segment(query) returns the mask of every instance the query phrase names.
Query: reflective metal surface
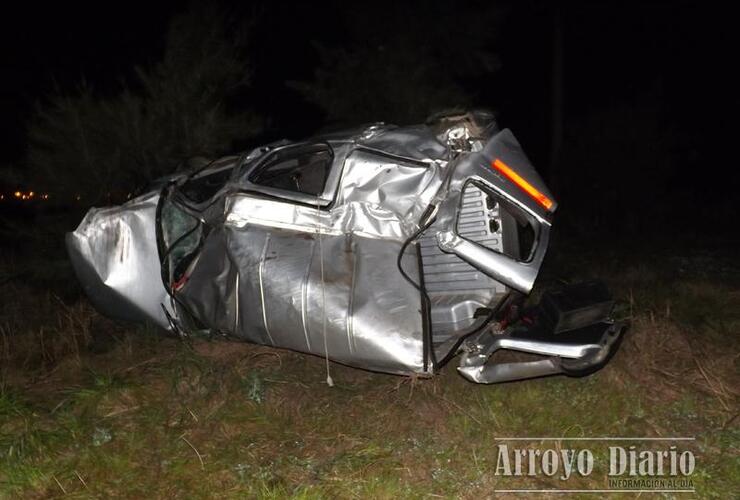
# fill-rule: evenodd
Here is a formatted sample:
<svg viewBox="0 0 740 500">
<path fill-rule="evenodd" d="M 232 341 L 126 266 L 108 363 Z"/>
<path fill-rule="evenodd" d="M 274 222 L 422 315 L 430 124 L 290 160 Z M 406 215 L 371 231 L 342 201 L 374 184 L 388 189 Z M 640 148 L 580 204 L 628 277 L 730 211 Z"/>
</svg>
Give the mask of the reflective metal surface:
<svg viewBox="0 0 740 500">
<path fill-rule="evenodd" d="M 158 190 L 118 207 L 91 210 L 75 232 L 68 235 L 68 249 L 78 275 L 95 306 L 109 316 L 149 322 L 185 333 L 202 329 L 252 342 L 310 353 L 353 366 L 390 373 L 429 375 L 457 351 L 461 341 L 491 320 L 491 313 L 510 291 L 530 292 L 547 249 L 553 205 L 549 210 L 490 166 L 494 160 L 502 160 L 539 191 L 553 198 L 509 130 L 499 131 L 487 113 L 443 117 L 426 125 L 402 127 L 378 124 L 295 144 L 283 141 L 213 163 L 197 172 L 172 177 Z M 479 382 L 518 378 L 523 373 L 550 373 L 559 368 L 556 361 L 523 366 L 484 367 L 492 349 L 506 348 L 579 359 L 599 345 L 566 346 L 501 337 L 474 356 L 469 348 L 460 370 L 467 378 Z M 304 157 L 302 151 L 319 151 L 324 156 Z"/>
<path fill-rule="evenodd" d="M 550 341 L 533 338 L 517 338 L 517 327 L 498 333 L 487 330 L 466 341 L 457 371 L 470 381 L 487 384 L 498 383 L 563 373 L 576 374 L 579 370 L 584 372 L 601 365 L 614 353 L 624 329 L 624 324 L 608 322 L 589 326 L 586 335 L 590 337 L 589 341 L 570 342 L 567 336 L 552 336 Z M 526 361 L 502 363 L 490 363 L 489 359 L 497 350 L 508 350 L 540 355 L 548 358 L 535 361 Z"/>
<path fill-rule="evenodd" d="M 109 316 L 120 319 L 152 322 L 163 328 L 170 328 L 163 307 L 170 311 L 168 295 L 161 279 L 155 232 L 155 216 L 159 193 L 149 193 L 130 201 L 123 206 L 90 210 L 75 232 L 68 234 L 66 240 L 69 255 L 76 272 L 88 296 L 97 309 Z"/>
</svg>

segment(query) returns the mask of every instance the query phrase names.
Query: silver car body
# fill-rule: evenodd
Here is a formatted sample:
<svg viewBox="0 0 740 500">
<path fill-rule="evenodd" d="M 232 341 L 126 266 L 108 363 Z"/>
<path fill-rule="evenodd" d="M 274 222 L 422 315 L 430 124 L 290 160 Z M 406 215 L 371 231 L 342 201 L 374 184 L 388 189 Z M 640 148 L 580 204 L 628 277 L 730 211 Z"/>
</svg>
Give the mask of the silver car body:
<svg viewBox="0 0 740 500">
<path fill-rule="evenodd" d="M 547 248 L 552 214 L 557 204 L 510 130 L 499 130 L 486 114 L 466 114 L 427 125 L 400 127 L 379 124 L 298 143 L 283 142 L 253 150 L 245 155 L 217 160 L 199 171 L 173 176 L 157 188 L 118 207 L 93 209 L 66 241 L 74 266 L 91 300 L 101 312 L 117 318 L 145 321 L 182 333 L 208 331 L 257 343 L 319 355 L 344 364 L 387 373 L 429 375 L 460 350 L 463 340 L 489 323 L 492 312 L 510 292 L 526 294 L 531 290 Z M 325 169 L 315 178 L 312 168 Z"/>
</svg>

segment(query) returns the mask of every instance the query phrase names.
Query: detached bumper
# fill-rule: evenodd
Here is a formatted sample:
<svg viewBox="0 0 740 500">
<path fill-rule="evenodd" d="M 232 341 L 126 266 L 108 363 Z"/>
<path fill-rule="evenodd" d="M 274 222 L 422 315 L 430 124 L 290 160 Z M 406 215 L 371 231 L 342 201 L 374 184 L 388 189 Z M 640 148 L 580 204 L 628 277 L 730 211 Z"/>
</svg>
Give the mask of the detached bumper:
<svg viewBox="0 0 740 500">
<path fill-rule="evenodd" d="M 490 384 L 558 374 L 573 376 L 583 376 L 594 372 L 605 366 L 618 349 L 626 329 L 626 324 L 609 319 L 613 302 L 607 301 L 610 305 L 606 307 L 603 295 L 604 286 L 590 283 L 565 288 L 553 294 L 546 294 L 541 303 L 528 311 L 523 319 L 501 332 L 497 332 L 487 329 L 463 343 L 461 348 L 463 352 L 458 368 L 461 375 L 472 382 Z M 539 360 L 518 362 L 490 363 L 491 356 L 498 350 L 509 350 L 544 356 Z M 560 299 L 565 298 L 571 309 L 560 311 L 555 319 L 552 314 L 552 295 Z M 567 331 L 562 330 L 563 318 L 571 323 Z M 591 299 L 588 295 L 589 291 L 595 292 Z"/>
</svg>

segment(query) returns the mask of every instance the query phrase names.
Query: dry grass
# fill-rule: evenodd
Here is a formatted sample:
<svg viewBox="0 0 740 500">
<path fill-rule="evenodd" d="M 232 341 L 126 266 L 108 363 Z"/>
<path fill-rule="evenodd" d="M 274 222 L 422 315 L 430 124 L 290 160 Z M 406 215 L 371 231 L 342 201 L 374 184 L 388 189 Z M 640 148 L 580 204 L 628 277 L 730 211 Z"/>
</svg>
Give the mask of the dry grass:
<svg viewBox="0 0 740 500">
<path fill-rule="evenodd" d="M 95 313 L 84 299 L 65 302 L 18 282 L 4 288 L 0 345 L 0 498 L 18 496 L 44 498 L 49 496 L 150 498 L 247 497 L 363 498 L 482 497 L 503 486 L 561 487 L 557 480 L 496 477 L 495 446 L 498 436 L 564 435 L 695 436 L 700 471 L 694 478 L 701 496 L 722 498 L 724 492 L 738 489 L 738 381 L 737 291 L 690 280 L 674 283 L 668 296 L 646 291 L 659 277 L 653 272 L 648 283 L 638 287 L 642 273 L 629 272 L 611 282 L 624 300 L 619 309 L 633 324 L 620 352 L 606 369 L 586 379 L 553 378 L 489 387 L 466 383 L 450 364 L 436 377 L 424 380 L 376 374 L 331 364 L 335 387 L 326 386 L 323 359 L 249 344 L 198 339 L 187 342 L 106 320 Z M 567 485 L 590 488 L 604 485 L 585 477 Z M 702 314 L 700 303 L 714 311 L 720 302 L 722 314 Z"/>
<path fill-rule="evenodd" d="M 737 408 L 737 403 L 740 398 L 740 375 L 736 368 L 738 353 L 736 349 L 728 349 L 726 345 L 707 342 L 685 326 L 666 319 L 657 320 L 649 315 L 634 317 L 631 330 L 621 349 L 621 353 L 616 364 L 642 386 L 651 388 L 651 395 L 662 400 L 674 401 L 688 393 L 698 391 L 712 397 L 727 413 Z"/>
</svg>

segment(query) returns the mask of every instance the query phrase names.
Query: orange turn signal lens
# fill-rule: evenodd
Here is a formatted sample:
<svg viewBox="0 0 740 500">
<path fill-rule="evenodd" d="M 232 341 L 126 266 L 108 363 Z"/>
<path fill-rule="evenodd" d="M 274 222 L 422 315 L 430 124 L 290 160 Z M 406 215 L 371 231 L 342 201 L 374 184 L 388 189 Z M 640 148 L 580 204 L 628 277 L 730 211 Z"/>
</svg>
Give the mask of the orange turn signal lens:
<svg viewBox="0 0 740 500">
<path fill-rule="evenodd" d="M 553 206 L 553 201 L 543 194 L 507 165 L 499 159 L 495 159 L 491 164 L 492 166 L 529 195 L 546 209 L 548 210 Z"/>
</svg>

